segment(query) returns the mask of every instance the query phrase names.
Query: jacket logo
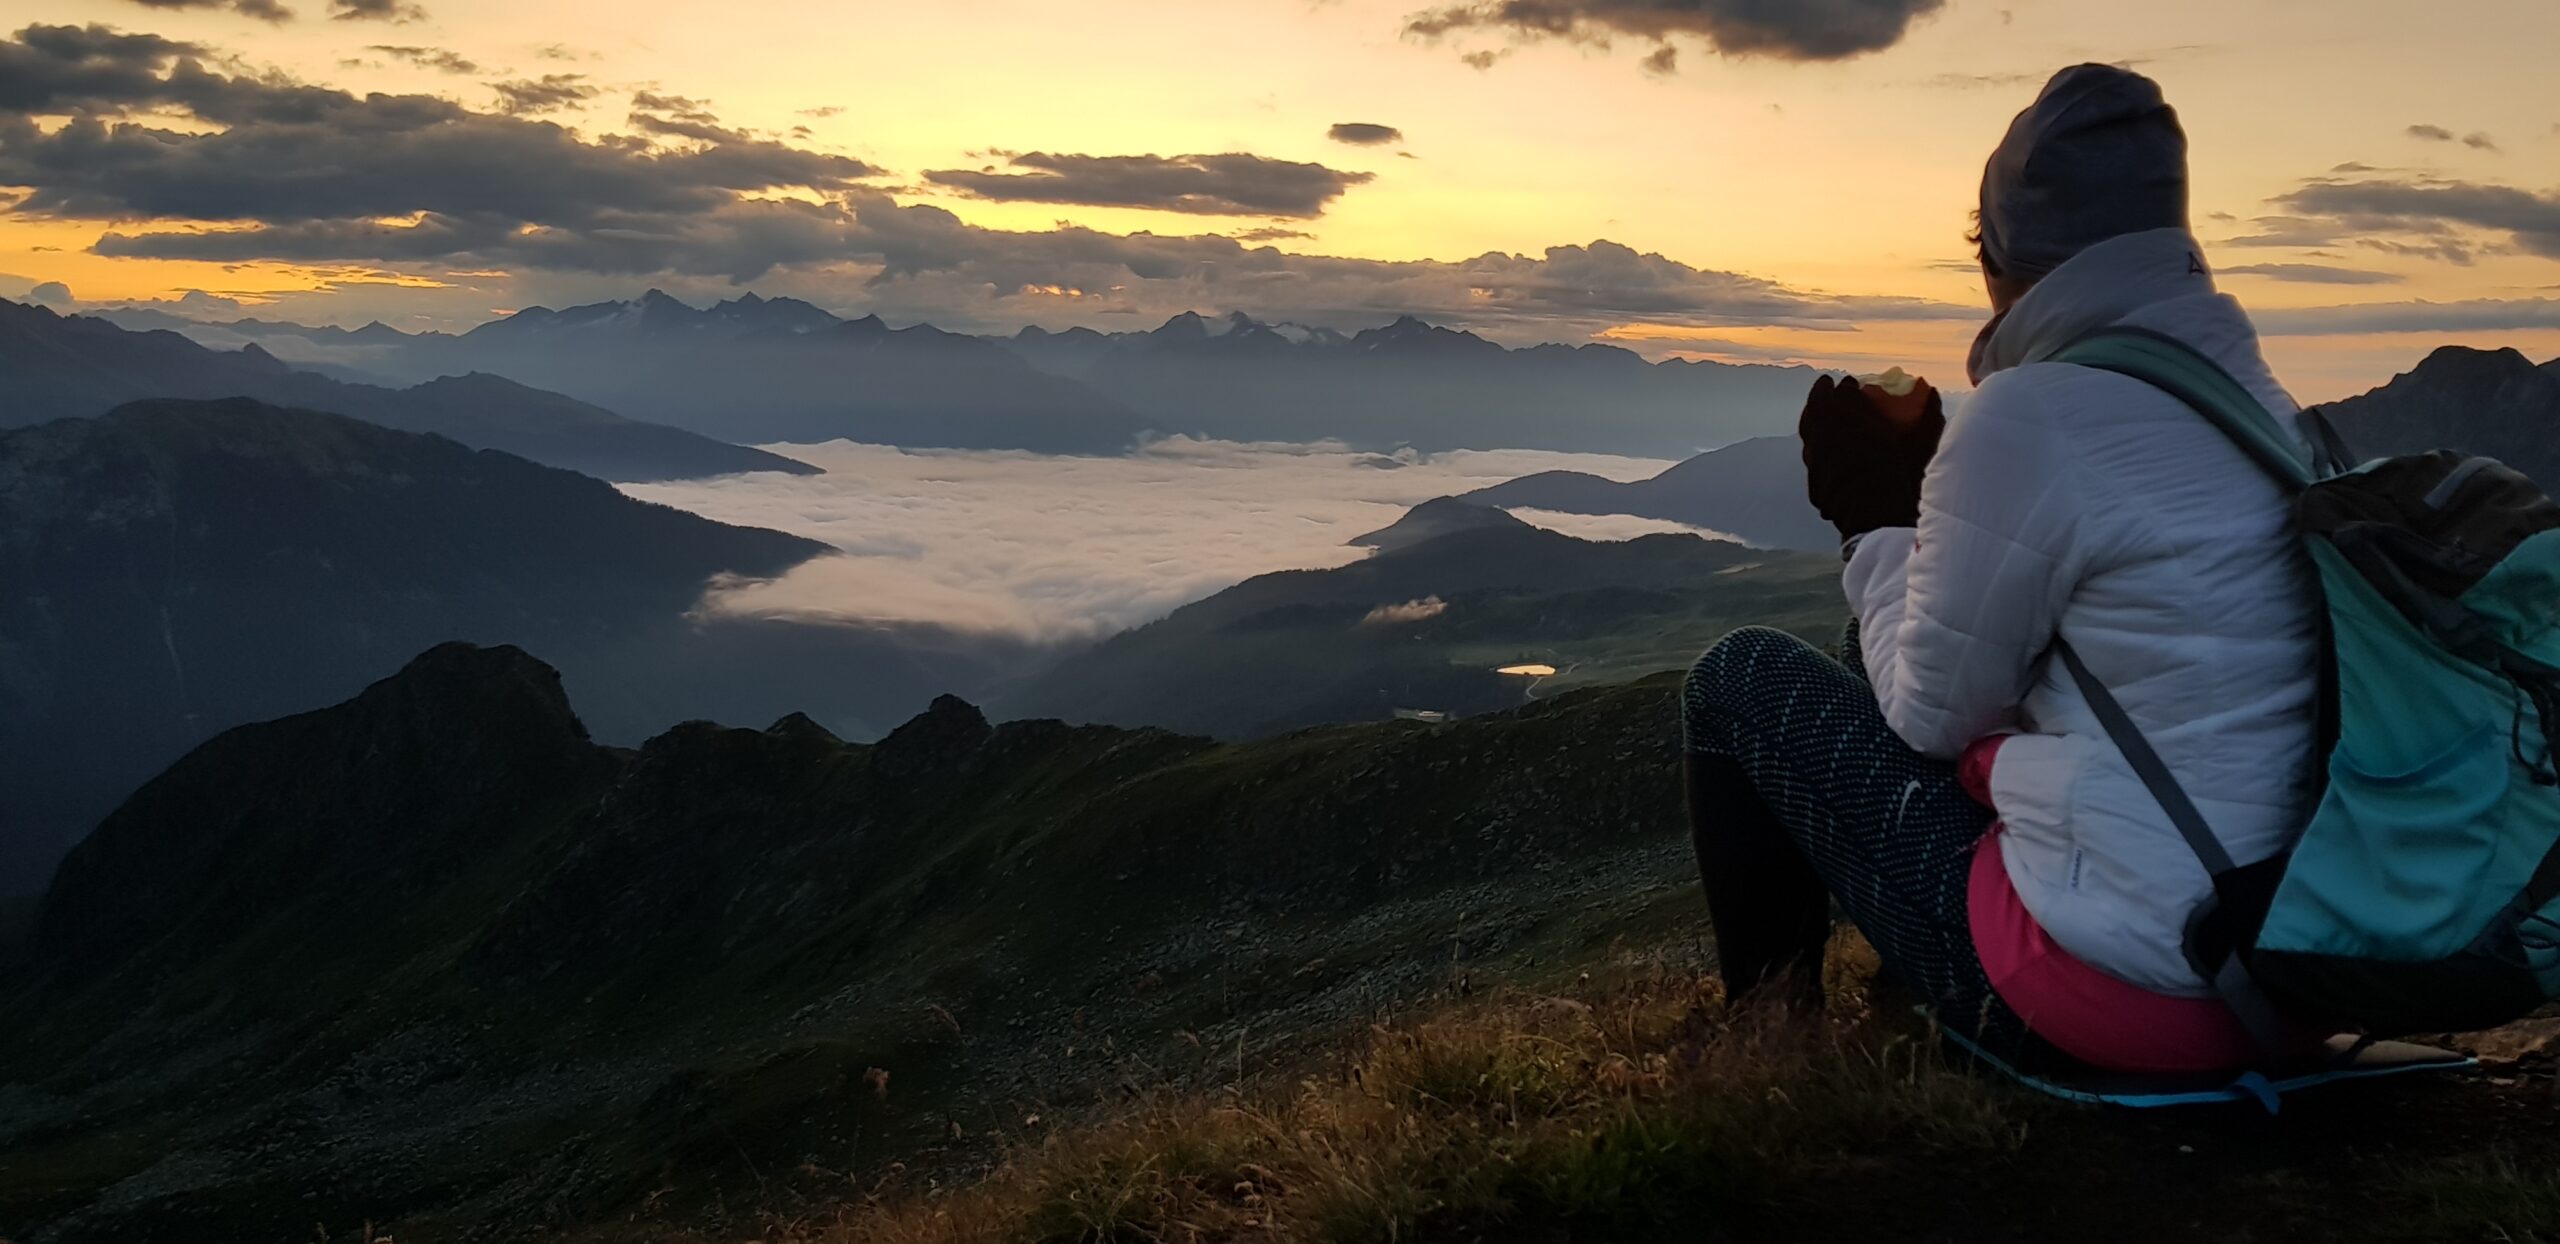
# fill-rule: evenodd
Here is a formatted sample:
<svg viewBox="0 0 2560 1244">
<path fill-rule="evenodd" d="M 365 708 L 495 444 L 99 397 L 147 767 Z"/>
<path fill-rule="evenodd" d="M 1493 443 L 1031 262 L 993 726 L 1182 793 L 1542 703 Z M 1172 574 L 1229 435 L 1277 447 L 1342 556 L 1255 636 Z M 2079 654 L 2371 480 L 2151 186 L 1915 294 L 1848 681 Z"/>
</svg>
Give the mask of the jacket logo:
<svg viewBox="0 0 2560 1244">
<path fill-rule="evenodd" d="M 2189 261 L 2188 275 L 2206 276 L 2210 275 L 2209 270 L 2197 253 L 2191 251 L 2188 257 Z"/>
</svg>

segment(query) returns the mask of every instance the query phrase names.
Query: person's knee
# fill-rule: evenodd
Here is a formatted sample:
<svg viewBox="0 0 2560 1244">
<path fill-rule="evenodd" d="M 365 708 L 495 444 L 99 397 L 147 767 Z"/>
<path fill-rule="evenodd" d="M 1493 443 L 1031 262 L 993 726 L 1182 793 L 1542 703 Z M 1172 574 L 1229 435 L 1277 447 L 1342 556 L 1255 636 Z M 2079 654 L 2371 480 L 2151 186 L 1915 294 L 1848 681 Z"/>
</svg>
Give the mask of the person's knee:
<svg viewBox="0 0 2560 1244">
<path fill-rule="evenodd" d="M 1691 690 L 1724 688 L 1747 684 L 1760 675 L 1798 663 L 1807 657 L 1820 656 L 1812 647 L 1789 633 L 1766 626 L 1746 626 L 1732 631 L 1705 652 L 1691 670 L 1687 681 Z"/>
<path fill-rule="evenodd" d="M 1803 641 L 1783 631 L 1763 626 L 1748 626 L 1734 630 L 1709 649 L 1693 666 L 1684 683 L 1683 700 L 1684 721 L 1694 741 L 1714 735 L 1716 725 L 1728 723 L 1747 712 L 1758 692 L 1784 671 L 1810 660 L 1821 660 L 1821 654 Z"/>
</svg>

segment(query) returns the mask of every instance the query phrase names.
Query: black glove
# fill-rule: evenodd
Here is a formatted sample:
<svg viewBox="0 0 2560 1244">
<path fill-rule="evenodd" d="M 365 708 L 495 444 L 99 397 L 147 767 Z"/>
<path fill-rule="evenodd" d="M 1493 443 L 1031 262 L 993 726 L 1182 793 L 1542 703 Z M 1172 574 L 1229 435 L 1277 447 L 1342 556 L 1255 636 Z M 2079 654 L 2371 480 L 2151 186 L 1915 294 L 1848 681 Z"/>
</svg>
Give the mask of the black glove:
<svg viewBox="0 0 2560 1244">
<path fill-rule="evenodd" d="M 1922 416 L 1910 423 L 1897 423 L 1880 411 L 1856 379 L 1819 377 L 1810 392 L 1799 424 L 1810 501 L 1846 540 L 1884 527 L 1917 526 L 1922 479 L 1945 428 L 1942 398 L 1930 389 Z"/>
</svg>

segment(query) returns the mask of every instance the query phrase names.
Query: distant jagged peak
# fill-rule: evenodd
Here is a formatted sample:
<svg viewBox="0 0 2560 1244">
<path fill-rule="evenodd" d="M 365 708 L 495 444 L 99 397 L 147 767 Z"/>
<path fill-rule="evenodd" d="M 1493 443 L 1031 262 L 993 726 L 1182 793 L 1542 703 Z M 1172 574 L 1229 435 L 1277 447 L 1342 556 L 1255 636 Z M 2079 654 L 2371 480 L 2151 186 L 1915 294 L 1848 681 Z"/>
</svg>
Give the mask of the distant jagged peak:
<svg viewBox="0 0 2560 1244">
<path fill-rule="evenodd" d="M 753 327 L 764 327 L 801 332 L 812 331 L 839 323 L 841 318 L 804 300 L 786 297 L 766 298 L 750 291 L 740 297 L 719 303 L 708 312 L 709 317 Z"/>
<path fill-rule="evenodd" d="M 1076 325 L 1054 332 L 1037 325 L 1027 325 L 1014 335 L 1015 340 L 1025 342 L 1063 341 L 1086 342 L 1096 342 L 1108 340 L 1107 335 L 1088 326 Z"/>
<path fill-rule="evenodd" d="M 1469 332 L 1436 326 L 1412 314 L 1405 314 L 1383 327 L 1361 331 L 1350 340 L 1354 348 L 1375 352 L 1408 352 L 1420 350 L 1506 353 L 1500 345 Z"/>
<path fill-rule="evenodd" d="M 1161 340 L 1193 340 L 1204 339 L 1211 335 L 1207 320 L 1195 311 L 1187 310 L 1173 316 L 1148 335 Z"/>
<path fill-rule="evenodd" d="M 256 343 L 252 342 L 244 345 L 235 352 L 238 357 L 253 367 L 270 374 L 280 374 L 292 371 L 292 367 Z"/>
</svg>

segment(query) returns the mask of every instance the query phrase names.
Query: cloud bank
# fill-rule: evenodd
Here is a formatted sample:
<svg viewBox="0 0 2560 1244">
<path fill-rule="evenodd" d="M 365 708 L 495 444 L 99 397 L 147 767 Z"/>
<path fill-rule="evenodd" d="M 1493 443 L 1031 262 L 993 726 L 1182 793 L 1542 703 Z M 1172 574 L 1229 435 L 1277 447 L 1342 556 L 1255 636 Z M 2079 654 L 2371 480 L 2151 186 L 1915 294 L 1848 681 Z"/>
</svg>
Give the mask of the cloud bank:
<svg viewBox="0 0 2560 1244">
<path fill-rule="evenodd" d="M 1009 452 L 911 452 L 845 443 L 791 447 L 793 455 L 827 468 L 825 476 L 748 475 L 685 483 L 623 486 L 627 493 L 719 519 L 795 531 L 844 550 L 770 581 L 724 583 L 708 595 L 703 608 L 723 614 L 920 623 L 1045 640 L 1093 639 L 1155 618 L 1251 576 L 1277 570 L 1339 566 L 1367 555 L 1344 542 L 1393 522 L 1414 504 L 1549 469 L 1579 469 L 1623 480 L 1653 475 L 1668 462 L 1521 450 L 1379 457 L 1332 446 L 1260 445 L 1173 439 L 1126 458 L 1061 458 Z M 1521 517 L 1589 538 L 1613 539 L 1682 528 L 1652 520 L 1555 516 L 1523 511 Z"/>
<path fill-rule="evenodd" d="M 1246 215 L 1304 219 L 1318 216 L 1350 188 L 1370 182 L 1375 174 L 1337 170 L 1319 164 L 1272 159 L 1250 154 L 1102 156 L 1032 152 L 1006 156 L 1006 166 L 1014 171 L 948 169 L 925 172 L 925 181 L 989 200 L 1135 208 L 1199 215 Z"/>
<path fill-rule="evenodd" d="M 1946 0 L 1476 0 L 1424 10 L 1407 20 L 1407 33 L 1427 39 L 1486 29 L 1526 40 L 1551 39 L 1606 45 L 1613 36 L 1638 37 L 1665 47 L 1674 35 L 1695 36 L 1725 55 L 1800 61 L 1839 60 L 1884 50 L 1901 41 L 1915 21 L 1943 9 Z M 1658 47 L 1647 68 L 1667 73 L 1675 62 Z"/>
<path fill-rule="evenodd" d="M 1072 225 L 1032 232 L 987 228 L 870 185 L 887 172 L 858 159 L 728 127 L 702 100 L 644 90 L 631 97 L 631 134 L 588 135 L 530 113 L 582 103 L 594 87 L 570 73 L 498 84 L 503 106 L 487 111 L 431 95 L 366 94 L 230 70 L 216 52 L 193 43 L 96 27 L 33 25 L 0 42 L 0 183 L 28 189 L 14 211 L 41 218 L 152 223 L 104 228 L 90 249 L 105 256 L 239 263 L 370 266 L 415 274 L 447 287 L 476 322 L 490 306 L 627 296 L 629 282 L 766 282 L 775 291 L 965 330 L 1009 330 L 1025 323 L 1152 324 L 1183 310 L 1249 308 L 1266 317 L 1342 326 L 1412 313 L 1510 338 L 1589 337 L 1629 322 L 1846 328 L 1877 319 L 1967 319 L 1973 310 L 1921 299 L 1830 296 L 1601 242 L 1459 260 L 1385 261 L 1283 252 L 1283 233 L 1116 234 Z M 1163 157 L 1027 153 L 993 169 L 936 171 L 933 184 L 984 197 L 1291 219 L 1314 216 L 1373 175 L 1241 153 Z"/>
</svg>

